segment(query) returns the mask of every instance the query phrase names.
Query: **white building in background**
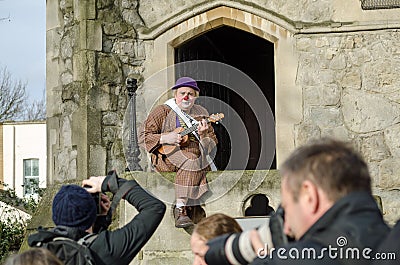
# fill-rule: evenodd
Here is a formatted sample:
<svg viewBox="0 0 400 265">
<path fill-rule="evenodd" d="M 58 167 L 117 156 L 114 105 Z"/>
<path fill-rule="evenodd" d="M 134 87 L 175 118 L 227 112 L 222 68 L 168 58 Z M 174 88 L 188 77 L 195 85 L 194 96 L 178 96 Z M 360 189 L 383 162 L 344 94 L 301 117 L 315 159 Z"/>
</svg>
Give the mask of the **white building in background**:
<svg viewBox="0 0 400 265">
<path fill-rule="evenodd" d="M 35 121 L 33 122 L 6 122 L 0 123 L 0 182 L 4 183 L 4 187 L 0 186 L 0 188 L 9 188 L 14 189 L 18 197 L 28 197 L 30 196 L 37 197 L 37 188 L 46 188 L 46 172 L 47 168 L 46 163 L 47 159 L 46 150 L 46 121 Z"/>
</svg>

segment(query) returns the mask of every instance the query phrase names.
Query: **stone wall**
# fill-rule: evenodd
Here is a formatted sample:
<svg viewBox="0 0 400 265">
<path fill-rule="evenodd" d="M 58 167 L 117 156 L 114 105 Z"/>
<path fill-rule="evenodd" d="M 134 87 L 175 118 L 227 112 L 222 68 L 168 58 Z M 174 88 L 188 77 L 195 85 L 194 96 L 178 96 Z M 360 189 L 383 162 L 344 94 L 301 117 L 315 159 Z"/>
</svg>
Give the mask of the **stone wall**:
<svg viewBox="0 0 400 265">
<path fill-rule="evenodd" d="M 277 160 L 278 166 L 294 148 L 312 137 L 331 135 L 341 139 L 352 140 L 369 162 L 374 180 L 374 192 L 382 197 L 385 216 L 391 223 L 400 216 L 398 196 L 399 177 L 397 159 L 400 154 L 399 131 L 399 119 L 398 72 L 400 66 L 399 53 L 399 9 L 393 10 L 361 11 L 360 0 L 316 1 L 312 0 L 236 1 L 165 1 L 91 0 L 87 1 L 67 0 L 47 0 L 47 79 L 48 175 L 49 183 L 53 183 L 86 178 L 90 175 L 102 175 L 108 170 L 114 168 L 121 172 L 126 166 L 123 147 L 122 130 L 128 100 L 124 82 L 127 77 L 137 78 L 140 85 L 153 74 L 173 64 L 173 48 L 187 40 L 215 27 L 226 25 L 250 32 L 274 43 L 276 51 L 275 57 L 276 87 L 276 110 Z M 139 87 L 137 101 L 139 123 L 144 120 L 146 114 L 160 95 L 165 95 L 170 79 L 158 89 L 147 89 Z M 147 169 L 147 156 L 142 149 L 141 160 L 142 167 Z"/>
<path fill-rule="evenodd" d="M 125 168 L 125 160 L 122 147 L 122 128 L 124 112 L 127 106 L 127 97 L 125 89 L 125 78 L 129 75 L 140 76 L 141 69 L 138 62 L 142 61 L 135 45 L 135 29 L 129 22 L 123 21 L 122 14 L 123 6 L 115 10 L 113 1 L 67 1 L 47 1 L 47 106 L 49 146 L 48 151 L 50 183 L 66 181 L 72 179 L 82 179 L 89 175 L 105 174 L 106 169 L 115 168 L 121 170 Z"/>
<path fill-rule="evenodd" d="M 384 197 L 383 203 L 387 217 L 398 218 L 399 214 L 399 201 L 385 199 L 399 194 L 397 189 L 400 185 L 399 175 L 400 121 L 400 76 L 396 73 L 400 68 L 400 47 L 399 42 L 400 30 L 383 30 L 378 32 L 363 32 L 325 35 L 319 34 L 298 34 L 296 44 L 299 59 L 297 83 L 302 89 L 303 99 L 302 121 L 295 126 L 296 138 L 296 145 L 301 145 L 313 137 L 330 136 L 353 142 L 357 149 L 361 151 L 369 165 L 376 191 Z"/>
</svg>

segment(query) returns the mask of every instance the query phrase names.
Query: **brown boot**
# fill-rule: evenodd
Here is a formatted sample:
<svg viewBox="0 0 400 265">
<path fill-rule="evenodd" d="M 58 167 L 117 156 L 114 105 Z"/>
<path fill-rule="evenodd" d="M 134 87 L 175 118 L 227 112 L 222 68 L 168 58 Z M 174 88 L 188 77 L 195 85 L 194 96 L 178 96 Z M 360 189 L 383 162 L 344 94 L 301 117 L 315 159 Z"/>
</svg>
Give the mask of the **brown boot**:
<svg viewBox="0 0 400 265">
<path fill-rule="evenodd" d="M 187 215 L 186 211 L 186 207 L 181 207 L 177 208 L 177 206 L 174 210 L 175 226 L 175 227 L 180 228 L 186 228 L 194 225 L 192 221 Z"/>
</svg>

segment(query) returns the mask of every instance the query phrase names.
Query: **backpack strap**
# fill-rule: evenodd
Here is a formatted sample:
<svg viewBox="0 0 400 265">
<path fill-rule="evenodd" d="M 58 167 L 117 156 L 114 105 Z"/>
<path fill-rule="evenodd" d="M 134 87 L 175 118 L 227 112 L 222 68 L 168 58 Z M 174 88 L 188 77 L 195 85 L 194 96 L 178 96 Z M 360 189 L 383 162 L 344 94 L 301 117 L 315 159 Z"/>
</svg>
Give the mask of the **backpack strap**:
<svg viewBox="0 0 400 265">
<path fill-rule="evenodd" d="M 98 236 L 98 234 L 94 234 L 93 233 L 89 234 L 81 238 L 76 242 L 79 244 L 85 246 L 89 246 Z"/>
<path fill-rule="evenodd" d="M 124 198 L 127 193 L 136 186 L 135 182 L 129 181 L 127 181 L 119 187 L 118 186 L 118 178 L 117 174 L 115 170 L 110 170 L 112 171 L 108 172 L 107 176 L 111 176 L 110 177 L 108 181 L 109 189 L 112 191 L 116 191 L 113 196 L 111 204 L 110 209 L 107 214 L 106 218 L 106 222 L 107 222 L 111 223 L 112 217 L 112 215 L 117 207 L 122 198 Z"/>
<path fill-rule="evenodd" d="M 73 258 L 77 252 L 69 252 L 72 246 L 72 251 L 78 251 L 79 253 L 78 255 L 84 258 L 84 264 L 89 265 L 94 265 L 95 263 L 92 253 L 89 247 L 90 245 L 98 236 L 97 234 L 88 234 L 78 240 L 73 239 L 68 237 L 57 237 L 53 238 L 51 242 L 45 243 L 44 246 L 54 254 L 67 264 L 72 264 L 76 265 L 76 258 Z M 57 244 L 52 246 L 59 246 L 51 249 L 47 247 L 50 246 L 45 244 Z M 79 259 L 79 265 L 83 261 Z M 63 246 L 60 248 L 61 244 Z"/>
<path fill-rule="evenodd" d="M 28 239 L 28 245 L 32 247 L 34 246 L 39 247 L 46 243 L 56 240 L 61 240 L 68 239 L 72 241 L 79 240 L 80 238 L 84 238 L 95 235 L 97 234 L 87 234 L 75 228 L 68 227 L 62 226 L 57 226 L 51 229 L 47 229 L 40 226 L 37 229 L 38 232 L 29 236 Z"/>
<path fill-rule="evenodd" d="M 136 186 L 135 182 L 127 181 L 118 189 L 117 193 L 114 194 L 111 205 L 110 209 L 113 211 L 115 210 L 119 203 L 121 199 L 125 197 L 125 196 L 130 190 Z"/>
<path fill-rule="evenodd" d="M 46 230 L 41 227 L 38 228 L 38 233 L 33 234 L 28 236 L 28 245 L 31 247 L 39 247 L 43 245 L 43 243 L 46 243 L 51 241 L 57 236 L 54 232 L 47 230 Z"/>
</svg>

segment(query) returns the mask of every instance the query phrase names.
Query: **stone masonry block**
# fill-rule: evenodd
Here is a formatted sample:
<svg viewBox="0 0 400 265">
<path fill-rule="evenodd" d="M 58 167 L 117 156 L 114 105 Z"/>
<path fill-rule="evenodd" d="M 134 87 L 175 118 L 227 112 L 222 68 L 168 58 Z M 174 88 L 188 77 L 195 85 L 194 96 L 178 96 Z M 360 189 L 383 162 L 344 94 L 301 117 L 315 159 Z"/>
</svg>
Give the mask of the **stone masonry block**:
<svg viewBox="0 0 400 265">
<path fill-rule="evenodd" d="M 89 170 L 88 175 L 90 175 L 86 177 L 93 176 L 98 176 L 105 175 L 106 173 L 105 164 L 106 166 L 106 148 L 100 145 L 90 145 L 89 152 Z"/>
<path fill-rule="evenodd" d="M 81 50 L 82 49 L 84 49 L 96 51 L 101 51 L 102 49 L 102 34 L 101 23 L 97 21 L 89 20 L 85 20 L 80 22 L 80 41 L 79 41 Z"/>
<path fill-rule="evenodd" d="M 96 0 L 86 0 L 84 1 L 74 0 L 74 11 L 75 19 L 80 20 L 91 19 L 95 19 L 96 17 Z"/>
</svg>

